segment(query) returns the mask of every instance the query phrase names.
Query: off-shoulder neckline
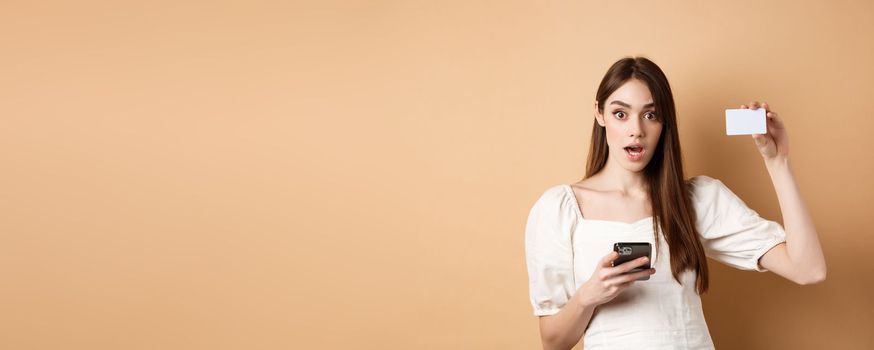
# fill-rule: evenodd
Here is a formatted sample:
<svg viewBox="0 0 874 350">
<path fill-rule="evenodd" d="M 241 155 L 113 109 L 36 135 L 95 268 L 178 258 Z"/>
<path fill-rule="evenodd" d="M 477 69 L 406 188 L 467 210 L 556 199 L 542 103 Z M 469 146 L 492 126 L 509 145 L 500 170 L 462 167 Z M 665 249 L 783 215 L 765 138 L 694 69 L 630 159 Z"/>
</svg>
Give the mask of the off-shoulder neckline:
<svg viewBox="0 0 874 350">
<path fill-rule="evenodd" d="M 583 217 L 579 203 L 577 199 L 572 187 L 570 184 L 563 184 L 563 186 L 570 196 L 573 201 L 573 206 L 578 219 L 582 221 L 593 222 L 597 222 L 615 224 L 621 225 L 632 226 L 645 222 L 651 221 L 653 218 L 653 216 L 646 217 L 633 222 L 626 222 L 622 221 L 610 220 L 588 219 Z"/>
</svg>

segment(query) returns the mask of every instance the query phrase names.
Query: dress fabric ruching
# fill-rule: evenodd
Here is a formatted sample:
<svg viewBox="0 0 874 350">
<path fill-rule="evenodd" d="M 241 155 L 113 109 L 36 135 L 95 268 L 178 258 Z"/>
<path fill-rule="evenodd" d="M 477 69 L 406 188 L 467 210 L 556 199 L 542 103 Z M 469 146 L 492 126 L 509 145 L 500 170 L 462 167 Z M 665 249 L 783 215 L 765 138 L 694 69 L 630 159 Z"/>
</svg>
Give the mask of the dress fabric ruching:
<svg viewBox="0 0 874 350">
<path fill-rule="evenodd" d="M 529 294 L 534 316 L 554 315 L 563 307 L 582 284 L 590 278 L 599 260 L 612 251 L 615 242 L 648 242 L 654 245 L 652 266 L 657 270 L 647 281 L 637 281 L 609 302 L 597 307 L 585 332 L 583 344 L 585 349 L 714 349 L 704 316 L 700 298 L 695 289 L 695 271 L 687 270 L 680 274 L 681 285 L 671 276 L 669 246 L 660 233 L 658 253 L 655 249 L 651 216 L 632 223 L 586 219 L 580 211 L 573 189 L 567 183 L 550 187 L 543 193 L 530 210 L 525 231 L 525 251 L 529 282 Z M 719 180 L 701 174 L 690 179 L 693 189 L 692 201 L 696 212 L 696 226 L 707 257 L 739 269 L 767 272 L 757 260 L 770 249 L 785 240 L 785 230 L 779 223 L 761 218 Z"/>
</svg>

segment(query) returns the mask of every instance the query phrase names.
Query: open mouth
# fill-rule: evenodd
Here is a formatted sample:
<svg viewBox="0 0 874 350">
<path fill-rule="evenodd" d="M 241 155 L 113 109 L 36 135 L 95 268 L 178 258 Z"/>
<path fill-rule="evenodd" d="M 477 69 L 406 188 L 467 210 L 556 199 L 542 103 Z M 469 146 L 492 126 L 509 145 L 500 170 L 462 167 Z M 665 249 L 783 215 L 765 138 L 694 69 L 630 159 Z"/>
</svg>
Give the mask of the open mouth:
<svg viewBox="0 0 874 350">
<path fill-rule="evenodd" d="M 642 154 L 644 151 L 643 147 L 633 146 L 629 146 L 631 147 L 624 147 L 625 151 L 631 155 L 637 156 Z"/>
<path fill-rule="evenodd" d="M 627 147 L 624 147 L 625 152 L 626 152 L 629 159 L 635 161 L 642 159 L 642 154 L 645 153 L 645 149 L 643 147 L 639 146 L 631 146 Z"/>
</svg>

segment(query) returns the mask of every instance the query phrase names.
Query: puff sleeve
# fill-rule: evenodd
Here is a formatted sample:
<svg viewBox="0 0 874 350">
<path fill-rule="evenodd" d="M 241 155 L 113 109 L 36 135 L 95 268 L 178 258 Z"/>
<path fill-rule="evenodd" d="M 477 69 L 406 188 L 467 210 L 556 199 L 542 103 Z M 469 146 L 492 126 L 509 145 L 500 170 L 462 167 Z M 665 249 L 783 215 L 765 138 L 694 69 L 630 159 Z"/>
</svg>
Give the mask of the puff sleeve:
<svg viewBox="0 0 874 350">
<path fill-rule="evenodd" d="M 572 233 L 576 222 L 576 206 L 576 200 L 561 184 L 546 190 L 530 209 L 525 230 L 525 252 L 529 283 L 529 297 L 535 316 L 555 315 L 564 306 L 575 292 L 573 258 Z"/>
<path fill-rule="evenodd" d="M 691 178 L 694 187 L 693 196 L 697 219 L 696 224 L 706 255 L 710 258 L 739 269 L 763 272 L 769 271 L 758 264 L 760 257 L 773 247 L 785 241 L 785 230 L 779 223 L 760 217 L 758 213 L 751 209 L 720 180 L 701 175 Z"/>
</svg>

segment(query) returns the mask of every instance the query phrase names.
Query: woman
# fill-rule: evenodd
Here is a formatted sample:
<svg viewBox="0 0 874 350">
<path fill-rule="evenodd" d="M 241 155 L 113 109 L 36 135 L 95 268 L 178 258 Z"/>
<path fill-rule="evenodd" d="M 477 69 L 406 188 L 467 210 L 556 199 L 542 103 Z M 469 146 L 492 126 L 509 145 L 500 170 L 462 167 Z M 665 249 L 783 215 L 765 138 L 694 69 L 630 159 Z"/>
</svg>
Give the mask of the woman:
<svg viewBox="0 0 874 350">
<path fill-rule="evenodd" d="M 767 133 L 752 136 L 764 160 L 777 193 L 785 225 L 761 218 L 719 180 L 701 175 L 685 180 L 673 98 L 667 79 L 658 66 L 644 57 L 627 57 L 612 65 L 598 87 L 594 109 L 593 134 L 585 177 L 577 183 L 556 185 L 547 189 L 530 209 L 525 235 L 530 301 L 539 320 L 543 346 L 547 349 L 569 349 L 583 337 L 586 349 L 622 348 L 714 348 L 701 308 L 700 295 L 708 289 L 707 257 L 743 270 L 770 271 L 799 284 L 823 282 L 827 269 L 813 222 L 804 207 L 789 164 L 787 135 L 782 121 L 767 103 L 753 102 L 740 108 L 766 109 Z M 614 242 L 650 242 L 654 247 L 652 269 L 622 274 L 647 263 L 645 257 L 612 267 L 612 262 L 619 255 L 611 250 Z M 647 275 L 649 280 L 636 281 Z"/>
</svg>

